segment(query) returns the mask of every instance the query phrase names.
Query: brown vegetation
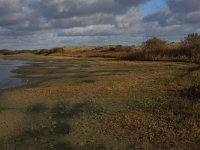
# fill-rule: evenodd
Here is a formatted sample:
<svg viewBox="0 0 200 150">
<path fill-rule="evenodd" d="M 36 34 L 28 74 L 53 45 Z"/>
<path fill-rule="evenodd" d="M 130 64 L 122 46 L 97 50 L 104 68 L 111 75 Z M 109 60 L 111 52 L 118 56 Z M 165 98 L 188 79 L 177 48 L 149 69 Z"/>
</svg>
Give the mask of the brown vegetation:
<svg viewBox="0 0 200 150">
<path fill-rule="evenodd" d="M 185 37 L 184 41 L 177 43 L 168 43 L 165 41 L 161 39 L 155 37 L 150 39 L 143 43 L 143 45 L 139 46 L 126 46 L 118 45 L 96 46 L 88 46 L 64 47 L 48 49 L 34 50 L 29 51 L 29 50 L 12 51 L 8 50 L 0 50 L 0 54 L 3 55 L 23 55 L 27 53 L 31 53 L 34 55 L 39 56 L 37 55 L 46 56 L 53 56 L 76 57 L 100 57 L 115 58 L 119 58 L 124 60 L 128 60 L 151 61 L 178 61 L 191 62 L 200 63 L 200 35 L 198 34 L 193 33 Z"/>
<path fill-rule="evenodd" d="M 186 38 L 185 36 L 185 40 L 180 43 L 170 43 L 166 44 L 166 42 L 157 38 L 153 38 L 146 41 L 143 45 L 143 50 L 134 52 L 131 54 L 125 57 L 124 59 L 133 60 L 139 60 L 156 61 L 154 60 L 161 61 L 184 61 L 191 62 L 200 63 L 200 35 L 198 34 L 189 34 Z"/>
</svg>

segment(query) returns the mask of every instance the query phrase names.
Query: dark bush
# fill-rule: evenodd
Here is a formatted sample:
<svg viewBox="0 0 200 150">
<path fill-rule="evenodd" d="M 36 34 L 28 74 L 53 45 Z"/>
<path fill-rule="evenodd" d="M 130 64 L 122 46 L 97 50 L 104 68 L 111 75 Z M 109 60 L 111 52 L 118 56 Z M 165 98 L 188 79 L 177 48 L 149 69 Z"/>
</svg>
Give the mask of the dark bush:
<svg viewBox="0 0 200 150">
<path fill-rule="evenodd" d="M 200 85 L 193 85 L 187 89 L 182 90 L 181 93 L 182 96 L 187 97 L 191 99 L 199 99 L 200 97 Z"/>
<path fill-rule="evenodd" d="M 5 55 L 7 55 L 11 53 L 9 50 L 0 50 L 0 54 Z"/>
<path fill-rule="evenodd" d="M 154 37 L 155 38 L 152 38 L 143 43 L 144 50 L 164 50 L 166 48 L 166 44 L 167 42 L 158 38 Z"/>
<path fill-rule="evenodd" d="M 52 49 L 42 49 L 36 52 L 35 54 L 40 55 L 48 55 L 56 53 L 63 53 L 64 51 L 64 49 L 62 48 L 54 48 Z"/>
<path fill-rule="evenodd" d="M 185 49 L 186 49 L 192 53 L 192 61 L 198 63 L 200 63 L 200 34 L 195 33 L 191 33 L 193 34 L 189 34 L 186 38 L 185 36 L 185 40 L 183 41 L 183 45 Z"/>
<path fill-rule="evenodd" d="M 187 35 L 187 37 L 185 37 L 185 40 L 183 42 L 184 45 L 188 48 L 195 51 L 199 51 L 200 53 L 200 34 L 194 33 Z"/>
<path fill-rule="evenodd" d="M 114 47 L 112 47 L 107 50 L 109 51 L 116 51 L 116 48 Z"/>
</svg>

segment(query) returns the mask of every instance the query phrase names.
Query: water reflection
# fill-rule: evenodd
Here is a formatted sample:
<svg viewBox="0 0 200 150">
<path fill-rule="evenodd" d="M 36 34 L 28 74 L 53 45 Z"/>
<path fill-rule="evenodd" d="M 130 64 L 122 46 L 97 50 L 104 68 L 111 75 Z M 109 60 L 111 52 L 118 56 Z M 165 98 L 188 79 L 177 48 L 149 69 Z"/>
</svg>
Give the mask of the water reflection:
<svg viewBox="0 0 200 150">
<path fill-rule="evenodd" d="M 7 60 L 0 58 L 0 89 L 3 89 L 15 86 L 20 85 L 22 81 L 21 79 L 17 78 L 16 77 L 17 74 L 13 73 L 12 71 L 16 69 L 16 68 L 20 66 L 25 65 L 25 62 L 24 61 L 12 60 Z"/>
</svg>

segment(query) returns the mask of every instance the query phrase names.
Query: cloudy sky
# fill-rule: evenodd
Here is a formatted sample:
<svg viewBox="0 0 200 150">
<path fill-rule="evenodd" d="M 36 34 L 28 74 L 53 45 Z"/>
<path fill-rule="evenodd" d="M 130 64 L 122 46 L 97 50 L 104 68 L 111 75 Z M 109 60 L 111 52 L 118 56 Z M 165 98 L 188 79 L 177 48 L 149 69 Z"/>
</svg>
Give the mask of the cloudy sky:
<svg viewBox="0 0 200 150">
<path fill-rule="evenodd" d="M 78 45 L 90 45 L 113 44 L 121 44 L 128 45 L 139 44 L 148 38 L 153 36 L 157 36 L 167 40 L 174 41 L 181 40 L 184 36 L 186 34 L 194 32 L 200 33 L 200 0 L 0 0 L 0 49 L 36 49 L 53 47 L 57 46 Z"/>
</svg>

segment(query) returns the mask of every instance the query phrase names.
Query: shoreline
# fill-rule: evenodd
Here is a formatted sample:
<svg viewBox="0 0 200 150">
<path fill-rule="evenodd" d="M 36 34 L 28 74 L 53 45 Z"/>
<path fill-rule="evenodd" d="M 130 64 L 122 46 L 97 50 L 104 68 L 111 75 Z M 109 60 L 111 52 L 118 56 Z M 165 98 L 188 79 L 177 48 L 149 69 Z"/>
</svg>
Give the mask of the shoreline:
<svg viewBox="0 0 200 150">
<path fill-rule="evenodd" d="M 1 64 L 2 62 L 3 64 L 3 68 L 1 68 L 1 77 L 0 82 L 2 85 L 0 87 L 1 92 L 3 90 L 5 90 L 12 89 L 23 85 L 24 83 L 23 79 L 17 76 L 21 75 L 20 74 L 16 72 L 15 71 L 21 67 L 28 65 L 28 61 L 18 60 L 17 59 L 13 60 L 6 60 L 2 57 L 0 57 Z M 5 63 L 7 64 L 4 64 Z"/>
</svg>

